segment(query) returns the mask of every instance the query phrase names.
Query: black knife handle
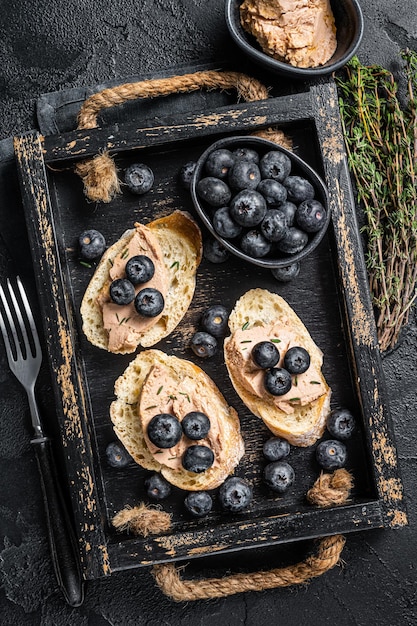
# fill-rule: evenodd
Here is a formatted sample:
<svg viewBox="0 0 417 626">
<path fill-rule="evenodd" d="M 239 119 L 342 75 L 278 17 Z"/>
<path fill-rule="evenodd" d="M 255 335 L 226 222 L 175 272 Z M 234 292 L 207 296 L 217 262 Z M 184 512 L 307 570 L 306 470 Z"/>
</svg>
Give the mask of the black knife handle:
<svg viewBox="0 0 417 626">
<path fill-rule="evenodd" d="M 34 438 L 31 442 L 35 449 L 41 478 L 43 496 L 47 519 L 47 523 L 52 560 L 58 583 L 68 604 L 74 607 L 80 606 L 84 600 L 83 580 L 81 572 L 79 552 L 71 522 L 59 482 L 50 439 L 46 437 Z"/>
</svg>

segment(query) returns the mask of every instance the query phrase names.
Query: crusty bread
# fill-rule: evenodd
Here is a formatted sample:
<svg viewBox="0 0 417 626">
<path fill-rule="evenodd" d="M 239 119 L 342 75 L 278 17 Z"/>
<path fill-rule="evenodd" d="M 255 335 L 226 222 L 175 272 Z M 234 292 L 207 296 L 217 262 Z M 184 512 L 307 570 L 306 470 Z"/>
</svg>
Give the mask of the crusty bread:
<svg viewBox="0 0 417 626">
<path fill-rule="evenodd" d="M 165 305 L 162 315 L 156 319 L 155 323 L 142 332 L 137 332 L 132 345 L 113 350 L 109 348 L 109 338 L 107 330 L 103 326 L 102 311 L 97 298 L 109 280 L 109 270 L 115 257 L 122 252 L 135 232 L 135 228 L 128 230 L 104 253 L 88 286 L 81 304 L 81 315 L 83 322 L 83 330 L 87 338 L 93 345 L 109 351 L 123 354 L 134 352 L 138 346 L 150 347 L 171 333 L 182 319 L 189 307 L 195 291 L 196 272 L 202 256 L 202 241 L 200 229 L 189 214 L 178 210 L 167 216 L 150 222 L 146 226 L 156 237 L 163 254 L 163 260 L 168 277 L 168 289 L 165 299 Z"/>
<path fill-rule="evenodd" d="M 171 484 L 185 490 L 194 491 L 216 488 L 231 474 L 239 462 L 244 452 L 244 445 L 240 430 L 240 423 L 236 411 L 228 405 L 217 387 L 208 375 L 192 362 L 172 356 L 154 348 L 140 352 L 115 383 L 116 400 L 111 403 L 110 416 L 117 436 L 137 463 L 146 469 L 160 472 Z M 168 399 L 175 395 L 183 398 L 186 411 L 201 410 L 207 414 L 212 424 L 211 428 L 219 428 L 220 435 L 216 437 L 214 453 L 216 461 L 209 469 L 201 473 L 189 472 L 181 466 L 172 468 L 158 462 L 158 455 L 151 453 L 145 430 L 147 407 L 158 414 L 163 406 L 164 412 L 177 413 Z M 152 407 L 141 404 L 142 395 L 153 368 L 159 368 L 165 375 L 163 382 L 151 399 Z M 198 442 L 188 440 L 188 445 Z M 176 414 L 180 420 L 185 416 Z M 148 405 L 149 396 L 144 404 Z"/>
<path fill-rule="evenodd" d="M 244 403 L 254 415 L 261 418 L 274 435 L 284 437 L 292 445 L 305 447 L 314 444 L 316 440 L 322 436 L 325 428 L 326 418 L 330 410 L 330 401 L 331 391 L 325 380 L 321 370 L 323 356 L 321 351 L 312 339 L 307 329 L 288 303 L 280 296 L 263 289 L 254 289 L 245 293 L 236 303 L 229 318 L 229 326 L 232 334 L 226 338 L 224 344 L 225 360 L 231 381 L 236 391 Z M 282 321 L 286 322 L 287 326 L 296 336 L 297 344 L 305 348 L 310 353 L 311 363 L 317 373 L 321 387 L 322 395 L 313 401 L 304 405 L 293 405 L 293 412 L 288 413 L 277 407 L 273 397 L 265 392 L 264 397 L 260 397 L 245 385 L 234 361 L 232 351 L 233 333 L 239 330 Z"/>
</svg>

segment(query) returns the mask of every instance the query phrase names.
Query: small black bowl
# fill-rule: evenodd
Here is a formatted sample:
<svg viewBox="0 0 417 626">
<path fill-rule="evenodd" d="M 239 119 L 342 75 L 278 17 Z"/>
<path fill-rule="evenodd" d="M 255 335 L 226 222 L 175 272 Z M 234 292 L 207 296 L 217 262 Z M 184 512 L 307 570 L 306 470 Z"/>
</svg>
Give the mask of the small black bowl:
<svg viewBox="0 0 417 626">
<path fill-rule="evenodd" d="M 319 175 L 302 159 L 290 151 L 269 140 L 254 136 L 236 136 L 220 139 L 205 150 L 196 163 L 190 187 L 193 202 L 196 210 L 205 227 L 230 253 L 243 260 L 259 267 L 272 269 L 286 267 L 305 258 L 316 248 L 323 238 L 330 222 L 331 214 L 329 207 L 327 188 Z M 315 198 L 322 204 L 326 211 L 326 221 L 318 232 L 310 233 L 308 243 L 299 253 L 291 254 L 277 253 L 273 256 L 271 254 L 260 258 L 254 258 L 245 253 L 234 240 L 225 239 L 218 234 L 213 226 L 211 216 L 213 209 L 198 196 L 197 187 L 198 181 L 208 175 L 204 171 L 206 161 L 209 155 L 214 151 L 221 148 L 225 148 L 231 151 L 242 147 L 251 148 L 257 151 L 260 157 L 272 150 L 282 152 L 291 159 L 291 175 L 299 176 L 308 180 L 314 188 Z"/>
<path fill-rule="evenodd" d="M 313 79 L 320 76 L 328 75 L 344 66 L 350 60 L 357 50 L 362 39 L 364 27 L 362 12 L 357 0 L 330 0 L 336 26 L 337 48 L 332 57 L 323 65 L 312 68 L 300 68 L 278 60 L 263 52 L 261 48 L 253 37 L 246 32 L 241 25 L 239 8 L 243 0 L 226 0 L 225 9 L 226 22 L 230 33 L 236 44 L 254 61 L 271 71 L 297 79 Z"/>
</svg>

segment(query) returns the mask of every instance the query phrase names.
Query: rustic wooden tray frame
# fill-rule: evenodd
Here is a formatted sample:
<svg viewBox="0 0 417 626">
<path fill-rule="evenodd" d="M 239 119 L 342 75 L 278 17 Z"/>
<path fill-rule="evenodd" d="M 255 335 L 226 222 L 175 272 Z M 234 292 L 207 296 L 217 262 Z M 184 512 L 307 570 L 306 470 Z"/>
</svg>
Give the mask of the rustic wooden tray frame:
<svg viewBox="0 0 417 626">
<path fill-rule="evenodd" d="M 336 88 L 333 81 L 312 86 L 304 92 L 257 102 L 226 106 L 210 111 L 185 114 L 140 128 L 128 124 L 45 137 L 34 131 L 15 138 L 15 150 L 27 225 L 32 252 L 53 381 L 69 487 L 84 574 L 90 580 L 116 571 L 171 560 L 177 560 L 333 534 L 380 527 L 398 527 L 406 524 L 407 520 L 388 403 L 377 341 L 365 267 L 340 123 Z M 340 306 L 354 381 L 364 421 L 363 428 L 371 469 L 372 497 L 354 499 L 344 506 L 320 509 L 307 505 L 295 511 L 260 517 L 223 519 L 213 528 L 191 523 L 189 528 L 176 529 L 171 533 L 143 538 L 121 535 L 116 540 L 103 511 L 103 495 L 105 487 L 98 478 L 94 426 L 80 348 L 70 286 L 71 276 L 63 261 L 60 239 L 60 223 L 51 188 L 51 178 L 54 170 L 71 166 L 75 161 L 93 156 L 105 149 L 117 155 L 203 139 L 214 140 L 223 133 L 245 134 L 270 125 L 280 126 L 294 122 L 311 124 L 315 129 L 324 177 L 328 186 L 332 219 L 329 236 L 333 250 L 337 251 L 336 265 L 338 277 Z"/>
</svg>

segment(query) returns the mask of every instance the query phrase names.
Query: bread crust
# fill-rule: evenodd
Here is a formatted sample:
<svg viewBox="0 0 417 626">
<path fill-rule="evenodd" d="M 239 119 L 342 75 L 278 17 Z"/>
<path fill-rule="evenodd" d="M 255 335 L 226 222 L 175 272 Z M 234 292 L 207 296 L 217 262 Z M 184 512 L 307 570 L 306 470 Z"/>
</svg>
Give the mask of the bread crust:
<svg viewBox="0 0 417 626">
<path fill-rule="evenodd" d="M 244 443 L 240 431 L 240 423 L 236 410 L 229 406 L 212 379 L 200 368 L 191 362 L 165 353 L 155 349 L 149 349 L 138 354 L 115 383 L 116 400 L 110 405 L 110 415 L 116 435 L 137 463 L 146 469 L 159 472 L 172 484 L 184 490 L 195 491 L 213 489 L 219 486 L 234 470 L 244 453 Z M 217 419 L 221 425 L 222 436 L 217 454 L 217 463 L 204 472 L 199 474 L 187 471 L 182 466 L 174 469 L 160 463 L 156 459 L 156 455 L 152 455 L 147 445 L 139 409 L 140 399 L 143 387 L 151 368 L 158 365 L 163 366 L 169 373 L 170 379 L 179 383 L 186 377 L 192 378 L 210 399 L 210 405 L 215 407 Z"/>
<path fill-rule="evenodd" d="M 171 333 L 179 323 L 189 308 L 195 291 L 196 273 L 202 257 L 202 238 L 200 229 L 189 213 L 178 210 L 169 215 L 150 222 L 146 226 L 156 237 L 163 253 L 163 259 L 169 282 L 163 313 L 150 328 L 138 333 L 135 338 L 136 345 L 123 347 L 116 350 L 109 349 L 108 333 L 103 325 L 102 310 L 96 298 L 109 280 L 109 272 L 113 259 L 122 252 L 135 232 L 135 229 L 129 229 L 111 246 L 104 253 L 86 290 L 81 305 L 82 329 L 89 342 L 102 349 L 121 354 L 133 353 L 138 347 L 151 347 Z"/>
<path fill-rule="evenodd" d="M 323 435 L 330 406 L 331 390 L 321 373 L 322 353 L 312 339 L 308 330 L 287 302 L 281 296 L 259 288 L 246 292 L 236 303 L 229 317 L 229 327 L 232 334 L 225 339 L 224 346 L 225 363 L 233 386 L 241 399 L 254 415 L 260 418 L 274 435 L 287 439 L 291 445 L 303 447 L 311 446 Z M 287 319 L 302 341 L 301 345 L 306 348 L 310 355 L 311 360 L 320 370 L 321 381 L 325 387 L 325 393 L 315 400 L 306 405 L 294 407 L 294 412 L 289 414 L 278 408 L 266 392 L 262 399 L 243 385 L 230 356 L 231 341 L 233 333 L 243 327 L 249 327 L 263 324 L 267 325 L 281 320 Z"/>
</svg>

